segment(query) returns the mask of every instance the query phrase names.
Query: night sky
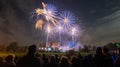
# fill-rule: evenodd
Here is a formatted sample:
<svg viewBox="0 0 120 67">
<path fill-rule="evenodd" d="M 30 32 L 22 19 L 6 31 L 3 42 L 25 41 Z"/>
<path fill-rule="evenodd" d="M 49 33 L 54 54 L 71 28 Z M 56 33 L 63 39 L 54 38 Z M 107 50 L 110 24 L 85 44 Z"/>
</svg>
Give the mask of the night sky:
<svg viewBox="0 0 120 67">
<path fill-rule="evenodd" d="M 41 41 L 45 39 L 45 37 L 40 34 L 41 32 L 35 29 L 34 26 L 34 22 L 32 22 L 31 18 L 30 20 L 31 12 L 35 10 L 33 9 L 40 8 L 41 8 L 41 2 L 50 3 L 56 6 L 58 10 L 58 11 L 67 10 L 68 10 L 74 13 L 77 18 L 77 23 L 80 24 L 81 24 L 81 28 L 84 30 L 82 36 L 81 34 L 80 42 L 84 44 L 93 45 L 104 45 L 110 42 L 120 42 L 120 0 L 0 0 L 0 45 L 7 45 L 11 42 L 13 42 L 15 41 L 22 45 L 38 44 Z"/>
</svg>

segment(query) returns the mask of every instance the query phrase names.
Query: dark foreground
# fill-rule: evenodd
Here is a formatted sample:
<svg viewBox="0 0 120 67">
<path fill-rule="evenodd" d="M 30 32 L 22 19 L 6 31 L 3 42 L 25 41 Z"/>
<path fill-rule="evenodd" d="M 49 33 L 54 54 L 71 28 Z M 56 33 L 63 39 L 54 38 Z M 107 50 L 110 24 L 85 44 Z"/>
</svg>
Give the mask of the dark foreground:
<svg viewBox="0 0 120 67">
<path fill-rule="evenodd" d="M 109 49 L 108 49 L 104 47 L 99 47 L 96 49 L 96 53 L 95 54 L 91 54 L 83 56 L 82 57 L 80 53 L 78 54 L 76 54 L 73 52 L 63 55 L 53 54 L 55 55 L 50 55 L 46 56 L 46 54 L 40 54 L 36 53 L 36 46 L 34 45 L 32 45 L 28 47 L 28 51 L 25 56 L 20 57 L 22 58 L 16 56 L 10 55 L 8 55 L 8 56 L 4 58 L 0 57 L 0 67 L 120 67 L 120 56 L 119 58 L 120 54 L 120 49 L 118 48 L 116 48 L 113 52 L 109 52 Z"/>
</svg>

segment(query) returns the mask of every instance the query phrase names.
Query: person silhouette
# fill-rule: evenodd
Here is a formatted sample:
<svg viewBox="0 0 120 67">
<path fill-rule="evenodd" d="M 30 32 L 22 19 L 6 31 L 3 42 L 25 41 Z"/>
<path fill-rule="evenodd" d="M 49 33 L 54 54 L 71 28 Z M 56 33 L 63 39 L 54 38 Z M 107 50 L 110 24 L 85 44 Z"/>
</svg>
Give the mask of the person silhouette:
<svg viewBox="0 0 120 67">
<path fill-rule="evenodd" d="M 97 47 L 95 57 L 94 55 L 93 61 L 94 67 L 104 67 L 104 62 L 103 64 L 104 60 L 104 56 L 102 52 L 102 47 Z"/>
<path fill-rule="evenodd" d="M 16 65 L 14 61 L 15 57 L 12 55 L 8 55 L 5 59 L 5 66 L 3 67 L 16 67 Z"/>
<path fill-rule="evenodd" d="M 114 62 L 113 64 L 112 56 L 109 52 L 109 49 L 107 47 L 103 47 L 103 53 L 104 57 L 103 55 L 104 62 L 103 60 L 104 66 L 105 67 L 114 67 Z"/>
<path fill-rule="evenodd" d="M 16 64 L 17 67 L 40 67 L 41 66 L 40 59 L 39 59 L 35 56 L 36 50 L 36 46 L 34 45 L 32 45 L 28 47 L 28 51 L 27 55 L 23 56 L 21 59 L 20 58 Z"/>
<path fill-rule="evenodd" d="M 70 66 L 69 63 L 68 57 L 64 56 L 63 57 L 62 55 L 61 60 L 59 67 L 69 67 Z"/>
</svg>

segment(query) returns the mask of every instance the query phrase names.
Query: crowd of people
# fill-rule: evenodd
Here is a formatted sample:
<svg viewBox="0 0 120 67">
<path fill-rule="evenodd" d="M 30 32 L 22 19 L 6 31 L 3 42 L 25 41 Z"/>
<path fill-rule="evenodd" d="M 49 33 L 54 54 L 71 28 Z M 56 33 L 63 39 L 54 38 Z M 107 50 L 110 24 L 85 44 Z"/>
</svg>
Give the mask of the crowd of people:
<svg viewBox="0 0 120 67">
<path fill-rule="evenodd" d="M 99 47 L 96 49 L 96 53 L 94 54 L 90 54 L 85 56 L 81 56 L 81 54 L 75 55 L 77 54 L 65 55 L 63 56 L 55 54 L 55 55 L 46 56 L 46 54 L 40 54 L 36 53 L 36 46 L 34 45 L 32 45 L 28 47 L 28 51 L 26 55 L 20 58 L 17 57 L 12 55 L 9 55 L 4 59 L 0 57 L 0 67 L 120 67 L 120 49 L 118 48 L 116 48 L 113 52 L 109 52 L 109 49 L 105 47 Z"/>
</svg>

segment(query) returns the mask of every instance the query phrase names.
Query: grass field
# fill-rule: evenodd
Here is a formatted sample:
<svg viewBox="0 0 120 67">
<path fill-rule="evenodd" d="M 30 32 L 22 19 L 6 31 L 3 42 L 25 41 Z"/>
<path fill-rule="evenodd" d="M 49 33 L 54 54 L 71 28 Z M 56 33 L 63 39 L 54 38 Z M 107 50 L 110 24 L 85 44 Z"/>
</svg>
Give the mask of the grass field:
<svg viewBox="0 0 120 67">
<path fill-rule="evenodd" d="M 27 54 L 24 52 L 0 52 L 0 57 L 3 57 L 4 58 L 10 54 L 14 55 L 18 57 L 21 57 Z M 62 55 L 66 55 L 66 53 L 62 52 L 57 53 L 59 52 L 37 52 L 40 54 L 46 54 L 47 56 L 50 55 L 55 55 L 53 54 Z M 81 55 L 85 56 L 83 55 L 93 54 L 93 52 L 80 52 Z M 76 56 L 77 54 L 78 56 L 79 52 L 75 52 Z"/>
</svg>

